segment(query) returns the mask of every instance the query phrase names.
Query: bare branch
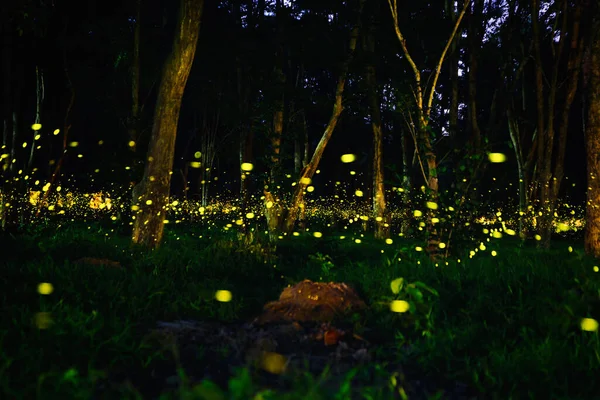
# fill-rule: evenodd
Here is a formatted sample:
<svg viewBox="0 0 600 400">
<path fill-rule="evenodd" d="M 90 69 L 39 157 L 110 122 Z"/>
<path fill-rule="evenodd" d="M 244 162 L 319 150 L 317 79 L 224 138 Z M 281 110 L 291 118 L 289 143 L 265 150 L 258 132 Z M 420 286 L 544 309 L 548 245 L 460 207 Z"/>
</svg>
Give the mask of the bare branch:
<svg viewBox="0 0 600 400">
<path fill-rule="evenodd" d="M 456 20 L 451 36 L 450 36 L 437 64 L 436 70 L 432 84 L 429 94 L 427 102 L 427 107 L 425 111 L 425 115 L 428 116 L 430 112 L 437 81 L 439 77 L 444 59 L 447 52 L 450 47 L 457 32 L 462 19 L 465 14 L 468 7 L 470 3 L 470 0 L 466 0 L 460 14 Z"/>
</svg>

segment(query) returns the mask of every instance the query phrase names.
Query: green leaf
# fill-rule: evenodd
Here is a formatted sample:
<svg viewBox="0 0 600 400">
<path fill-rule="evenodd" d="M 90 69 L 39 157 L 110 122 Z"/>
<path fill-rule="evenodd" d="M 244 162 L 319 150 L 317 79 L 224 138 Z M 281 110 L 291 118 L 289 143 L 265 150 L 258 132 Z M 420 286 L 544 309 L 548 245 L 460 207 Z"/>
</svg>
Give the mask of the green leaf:
<svg viewBox="0 0 600 400">
<path fill-rule="evenodd" d="M 399 294 L 402 289 L 404 281 L 403 278 L 398 278 L 394 280 L 390 283 L 390 285 L 391 289 L 394 294 Z"/>
<path fill-rule="evenodd" d="M 425 290 L 431 293 L 436 296 L 439 296 L 438 291 L 428 286 L 424 283 L 419 281 L 413 283 L 414 286 Z"/>
<path fill-rule="evenodd" d="M 226 396 L 217 384 L 209 380 L 204 380 L 196 386 L 194 386 L 193 391 L 194 396 L 202 400 L 226 400 Z"/>
</svg>

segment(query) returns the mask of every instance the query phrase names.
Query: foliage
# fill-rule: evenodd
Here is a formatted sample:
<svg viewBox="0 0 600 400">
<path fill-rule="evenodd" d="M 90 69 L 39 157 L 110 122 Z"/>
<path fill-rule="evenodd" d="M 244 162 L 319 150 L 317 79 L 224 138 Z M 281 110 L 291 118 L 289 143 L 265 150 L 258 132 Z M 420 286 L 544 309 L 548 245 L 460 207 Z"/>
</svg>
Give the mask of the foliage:
<svg viewBox="0 0 600 400">
<path fill-rule="evenodd" d="M 11 397 L 89 397 L 101 389 L 108 396 L 123 398 L 158 395 L 162 389 L 146 383 L 152 370 L 166 368 L 180 384 L 177 394 L 187 398 L 332 398 L 347 398 L 348 394 L 386 398 L 393 392 L 410 391 L 410 382 L 425 372 L 438 376 L 437 387 L 458 379 L 490 397 L 508 397 L 527 392 L 536 397 L 556 396 L 590 398 L 598 389 L 592 377 L 598 373 L 600 342 L 596 332 L 581 331 L 581 318 L 600 318 L 600 281 L 591 261 L 577 247 L 570 253 L 565 242 L 546 253 L 506 237 L 473 256 L 436 266 L 413 248 L 418 242 L 405 240 L 391 246 L 366 238 L 360 243 L 307 236 L 281 241 L 276 252 L 270 255 L 237 243 L 234 233 L 204 232 L 200 235 L 183 226 L 168 231 L 164 248 L 147 255 L 129 247 L 127 236 L 107 235 L 99 223 L 65 225 L 57 229 L 39 228 L 21 236 L 5 238 L 13 252 L 5 255 L 0 287 L 2 294 L 2 369 L 0 391 Z M 365 320 L 355 325 L 356 332 L 375 344 L 373 361 L 340 378 L 330 370 L 317 377 L 311 375 L 281 377 L 288 385 L 266 387 L 258 370 L 242 366 L 230 376 L 226 371 L 216 380 L 185 379 L 187 372 L 177 368 L 176 358 L 143 340 L 144 333 L 159 320 L 187 319 L 233 321 L 259 312 L 263 304 L 276 298 L 282 287 L 305 278 L 342 281 L 352 285 L 371 306 Z M 74 261 L 90 255 L 119 261 L 123 269 L 84 266 Z M 232 302 L 215 304 L 214 293 L 218 288 L 233 292 Z M 410 305 L 407 313 L 390 312 L 391 301 L 406 301 Z M 51 282 L 54 291 L 46 295 L 35 293 L 38 283 Z M 411 372 L 402 378 L 389 367 L 400 361 Z M 584 377 L 589 379 L 587 387 L 572 385 Z M 162 398 L 172 398 L 174 393 L 171 388 Z"/>
</svg>

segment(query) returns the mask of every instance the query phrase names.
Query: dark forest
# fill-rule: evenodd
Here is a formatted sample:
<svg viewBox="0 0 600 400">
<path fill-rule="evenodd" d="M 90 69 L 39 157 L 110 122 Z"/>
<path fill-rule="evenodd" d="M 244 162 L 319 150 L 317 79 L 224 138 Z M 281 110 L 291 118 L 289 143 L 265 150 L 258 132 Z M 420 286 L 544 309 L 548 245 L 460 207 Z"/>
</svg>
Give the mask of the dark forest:
<svg viewBox="0 0 600 400">
<path fill-rule="evenodd" d="M 520 398 L 590 399 L 599 397 L 600 242 L 600 4 L 595 0 L 346 0 L 126 0 L 122 1 L 6 0 L 0 6 L 1 54 L 0 273 L 0 394 L 2 398 L 269 399 L 473 399 Z"/>
</svg>

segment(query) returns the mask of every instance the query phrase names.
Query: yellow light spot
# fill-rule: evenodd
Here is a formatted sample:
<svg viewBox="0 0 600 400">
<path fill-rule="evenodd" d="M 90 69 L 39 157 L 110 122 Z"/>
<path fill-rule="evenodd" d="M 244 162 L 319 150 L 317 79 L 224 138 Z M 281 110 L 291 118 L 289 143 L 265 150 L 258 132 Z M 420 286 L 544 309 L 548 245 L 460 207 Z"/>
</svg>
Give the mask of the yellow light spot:
<svg viewBox="0 0 600 400">
<path fill-rule="evenodd" d="M 271 201 L 267 201 L 266 206 L 267 209 L 269 209 L 273 207 L 273 202 Z"/>
<path fill-rule="evenodd" d="M 306 190 L 308 192 L 312 192 L 314 191 L 314 187 L 312 186 L 308 186 Z"/>
<path fill-rule="evenodd" d="M 573 250 L 572 246 L 568 246 L 568 250 L 570 253 L 574 251 Z"/>
<path fill-rule="evenodd" d="M 38 133 L 36 136 L 35 134 L 34 140 L 39 140 L 41 137 L 40 133 L 39 135 Z"/>
<path fill-rule="evenodd" d="M 303 177 L 302 179 L 301 177 L 300 183 L 304 185 L 309 185 L 311 183 L 311 179 L 307 177 Z"/>
<path fill-rule="evenodd" d="M 255 217 L 254 213 L 250 212 L 249 211 L 246 215 L 247 220 L 248 219 L 251 219 Z"/>
<path fill-rule="evenodd" d="M 173 201 L 171 205 L 175 207 L 176 206 L 180 203 L 176 200 L 174 201 Z"/>
<path fill-rule="evenodd" d="M 42 125 L 38 123 L 34 123 L 31 127 L 32 130 L 37 131 L 41 129 L 42 127 Z"/>
<path fill-rule="evenodd" d="M 345 154 L 341 156 L 341 161 L 344 163 L 350 163 L 355 161 L 356 160 L 356 156 L 353 154 Z"/>
<path fill-rule="evenodd" d="M 320 232 L 314 232 L 313 235 L 315 238 L 320 238 L 322 237 L 322 233 Z"/>
<path fill-rule="evenodd" d="M 506 156 L 502 153 L 489 153 L 488 157 L 490 162 L 495 163 L 501 163 L 506 161 Z"/>
<path fill-rule="evenodd" d="M 598 266 L 594 266 L 593 269 L 594 272 L 599 272 L 599 270 L 600 270 Z"/>
<path fill-rule="evenodd" d="M 481 251 L 487 250 L 486 249 L 486 245 L 485 247 L 484 243 L 480 243 L 479 248 Z"/>
<path fill-rule="evenodd" d="M 24 142 L 22 145 L 23 148 L 26 148 L 27 146 L 27 142 Z"/>
<path fill-rule="evenodd" d="M 393 243 L 393 240 L 391 238 L 387 238 L 385 241 L 385 243 L 389 245 Z"/>
<path fill-rule="evenodd" d="M 300 235 L 299 232 L 293 232 L 292 235 L 296 237 Z"/>
<path fill-rule="evenodd" d="M 152 200 L 148 200 L 144 203 L 147 205 L 151 205 L 153 203 Z"/>
<path fill-rule="evenodd" d="M 242 171 L 246 171 L 248 172 L 253 170 L 253 164 L 251 163 L 242 163 L 241 165 L 241 169 Z"/>
<path fill-rule="evenodd" d="M 416 245 L 415 250 L 419 252 L 423 250 L 423 248 L 419 246 L 417 246 Z"/>
<path fill-rule="evenodd" d="M 128 146 L 132 148 L 135 147 L 136 143 L 136 142 L 132 140 L 128 142 Z"/>
<path fill-rule="evenodd" d="M 215 294 L 215 299 L 220 302 L 227 302 L 231 301 L 232 297 L 232 293 L 230 291 L 226 290 L 217 290 Z"/>
<path fill-rule="evenodd" d="M 420 217 L 422 216 L 422 212 L 419 210 L 414 210 L 413 213 L 414 217 Z"/>
<path fill-rule="evenodd" d="M 78 147 L 79 143 L 77 141 L 73 141 L 69 143 L 68 146 L 73 148 Z M 101 141 L 102 142 L 101 140 L 99 143 L 99 145 Z"/>
<path fill-rule="evenodd" d="M 538 234 L 535 235 L 535 240 L 540 241 L 541 240 L 541 236 Z"/>
<path fill-rule="evenodd" d="M 497 253 L 494 249 L 492 252 L 491 250 L 491 255 L 495 257 L 497 254 Z"/>
<path fill-rule="evenodd" d="M 54 289 L 53 290 L 53 286 L 51 283 L 43 282 L 38 285 L 38 293 L 42 294 L 43 295 L 48 295 L 52 293 Z"/>
<path fill-rule="evenodd" d="M 569 225 L 565 223 L 558 223 L 557 226 L 557 230 L 560 232 L 568 231 L 569 229 Z"/>
<path fill-rule="evenodd" d="M 140 207 L 136 205 L 132 205 L 134 206 L 131 206 L 131 210 L 133 211 L 137 211 L 141 208 Z"/>
<path fill-rule="evenodd" d="M 200 151 L 196 151 L 194 154 L 194 158 L 199 159 L 201 157 L 201 153 Z"/>
<path fill-rule="evenodd" d="M 262 369 L 272 374 L 281 374 L 285 371 L 287 363 L 287 358 L 281 354 L 273 352 L 264 352 L 262 355 L 260 364 Z M 257 396 L 256 399 L 263 396 Z"/>
<path fill-rule="evenodd" d="M 240 226 L 241 225 L 243 224 L 243 220 L 241 219 L 239 219 L 235 221 L 236 225 Z"/>
<path fill-rule="evenodd" d="M 356 189 L 355 194 L 357 197 L 361 197 L 363 196 L 363 192 L 361 190 L 357 190 Z"/>
<path fill-rule="evenodd" d="M 581 321 L 581 329 L 585 331 L 594 332 L 598 330 L 598 323 L 595 319 L 591 318 L 583 318 Z"/>
<path fill-rule="evenodd" d="M 192 168 L 199 168 L 201 167 L 201 163 L 196 161 L 191 161 L 193 162 L 189 162 L 189 166 Z"/>
<path fill-rule="evenodd" d="M 359 238 L 355 239 L 354 241 L 356 244 L 360 244 L 361 243 L 361 239 L 357 239 Z"/>
<path fill-rule="evenodd" d="M 356 175 L 356 172 L 354 171 L 350 171 L 350 175 Z"/>
<path fill-rule="evenodd" d="M 60 129 L 55 129 L 53 132 L 54 135 L 58 135 L 60 133 Z"/>
<path fill-rule="evenodd" d="M 444 242 L 440 242 L 438 245 L 439 248 L 442 249 L 446 248 L 446 244 Z"/>
<path fill-rule="evenodd" d="M 502 238 L 502 233 L 499 231 L 495 231 L 492 233 L 492 237 L 497 238 Z"/>
<path fill-rule="evenodd" d="M 428 201 L 426 204 L 427 208 L 434 210 L 438 209 L 438 205 L 437 203 Z"/>
<path fill-rule="evenodd" d="M 402 313 L 407 312 L 410 308 L 410 306 L 408 302 L 403 300 L 395 300 L 390 303 L 390 310 L 393 312 Z"/>
</svg>

